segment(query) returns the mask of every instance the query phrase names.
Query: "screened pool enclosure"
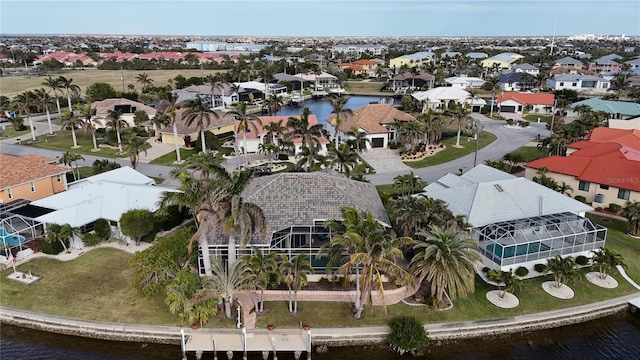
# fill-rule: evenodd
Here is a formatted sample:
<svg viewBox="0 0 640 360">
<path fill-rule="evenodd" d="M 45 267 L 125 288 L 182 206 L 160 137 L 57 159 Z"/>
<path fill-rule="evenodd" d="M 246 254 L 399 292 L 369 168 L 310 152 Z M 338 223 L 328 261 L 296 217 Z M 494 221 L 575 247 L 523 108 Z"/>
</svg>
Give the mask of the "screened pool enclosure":
<svg viewBox="0 0 640 360">
<path fill-rule="evenodd" d="M 494 223 L 480 227 L 474 229 L 474 238 L 478 239 L 479 251 L 488 259 L 500 266 L 506 266 L 547 259 L 557 255 L 566 256 L 587 252 L 604 247 L 606 236 L 606 228 L 593 223 L 590 219 L 569 212 Z"/>
</svg>

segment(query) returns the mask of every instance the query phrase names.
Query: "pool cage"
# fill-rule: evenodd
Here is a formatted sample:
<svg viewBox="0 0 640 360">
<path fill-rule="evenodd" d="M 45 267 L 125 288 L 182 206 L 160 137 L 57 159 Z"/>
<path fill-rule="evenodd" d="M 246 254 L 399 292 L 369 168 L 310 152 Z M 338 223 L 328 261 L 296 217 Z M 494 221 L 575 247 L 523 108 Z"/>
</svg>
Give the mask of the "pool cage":
<svg viewBox="0 0 640 360">
<path fill-rule="evenodd" d="M 45 232 L 43 224 L 34 220 L 23 217 L 19 215 L 8 213 L 0 214 L 0 244 L 1 248 L 0 253 L 5 253 L 12 250 L 21 251 L 29 247 L 28 244 L 35 239 L 43 237 Z"/>
<path fill-rule="evenodd" d="M 474 229 L 474 237 L 478 240 L 479 250 L 482 255 L 499 266 L 506 266 L 547 259 L 557 255 L 568 256 L 604 247 L 607 229 L 594 223 L 589 219 L 573 213 L 565 212 L 565 213 L 546 215 L 495 223 L 479 227 Z"/>
</svg>

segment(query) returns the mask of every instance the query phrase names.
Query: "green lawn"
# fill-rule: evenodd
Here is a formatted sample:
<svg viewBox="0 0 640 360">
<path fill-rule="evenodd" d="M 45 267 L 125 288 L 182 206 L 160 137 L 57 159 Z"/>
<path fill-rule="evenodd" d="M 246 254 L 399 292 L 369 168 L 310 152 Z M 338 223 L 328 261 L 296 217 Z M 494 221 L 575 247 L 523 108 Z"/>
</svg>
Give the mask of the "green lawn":
<svg viewBox="0 0 640 360">
<path fill-rule="evenodd" d="M 176 155 L 175 150 L 164 155 L 152 160 L 150 163 L 152 164 L 168 166 L 173 166 L 176 159 Z M 197 154 L 199 150 L 195 149 L 188 149 L 180 148 L 181 159 L 184 160 L 193 155 Z"/>
<path fill-rule="evenodd" d="M 523 158 L 523 162 L 529 162 L 548 156 L 548 152 L 544 151 L 540 151 L 537 147 L 527 146 L 523 146 L 510 153 L 515 154 L 520 154 Z"/>
<path fill-rule="evenodd" d="M 552 116 L 550 115 L 532 114 L 528 114 L 523 116 L 524 119 L 532 123 L 537 123 L 539 117 L 541 123 L 542 122 L 547 123 L 551 121 Z"/>
<path fill-rule="evenodd" d="M 376 185 L 376 188 L 380 196 L 383 197 L 383 194 L 389 195 L 390 194 L 404 194 L 408 192 L 409 192 L 413 193 L 422 191 L 423 187 L 412 189 L 408 187 L 404 186 L 402 187 L 398 187 L 393 184 L 386 184 L 382 185 Z"/>
<path fill-rule="evenodd" d="M 369 92 L 372 93 L 381 92 L 384 85 L 384 82 L 373 82 L 351 81 L 346 81 L 344 85 L 345 90 L 352 92 L 365 93 Z"/>
<path fill-rule="evenodd" d="M 466 141 L 470 138 L 462 133 L 460 141 L 461 148 L 455 148 L 456 138 L 455 134 L 441 141 L 446 145 L 446 149 L 434 155 L 418 161 L 412 162 L 404 162 L 405 165 L 414 168 L 422 168 L 448 162 L 466 155 L 475 151 L 475 141 Z M 496 140 L 496 136 L 488 132 L 484 132 L 480 137 L 479 144 L 479 148 L 482 148 L 487 145 Z"/>
<path fill-rule="evenodd" d="M 59 130 L 52 136 L 45 135 L 38 137 L 38 141 L 31 146 L 55 150 L 59 150 L 61 154 L 67 151 L 74 153 L 99 156 L 101 157 L 118 158 L 117 154 L 118 150 L 117 148 L 111 148 L 101 147 L 98 151 L 94 151 L 92 137 L 90 134 L 85 134 L 84 131 L 76 130 L 76 138 L 79 148 L 72 149 L 73 143 L 71 131 L 65 130 Z"/>
<path fill-rule="evenodd" d="M 17 131 L 14 130 L 14 128 L 11 123 L 7 122 L 6 123 L 2 123 L 0 126 L 0 138 L 11 138 L 20 136 L 24 136 L 26 140 L 27 139 L 31 139 L 30 129 L 31 128 L 27 125 L 25 130 Z"/>
</svg>

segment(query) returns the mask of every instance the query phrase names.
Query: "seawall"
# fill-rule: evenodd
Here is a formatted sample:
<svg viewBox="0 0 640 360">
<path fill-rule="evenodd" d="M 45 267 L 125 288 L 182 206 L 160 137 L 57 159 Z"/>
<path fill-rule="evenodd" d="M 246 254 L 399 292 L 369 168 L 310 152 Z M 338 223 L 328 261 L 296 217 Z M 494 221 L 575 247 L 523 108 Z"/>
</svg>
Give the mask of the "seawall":
<svg viewBox="0 0 640 360">
<path fill-rule="evenodd" d="M 635 293 L 630 295 L 595 303 L 563 309 L 527 315 L 496 319 L 462 322 L 427 324 L 425 327 L 433 344 L 451 343 L 481 337 L 486 339 L 530 332 L 584 322 L 627 311 L 629 308 L 628 301 L 638 297 L 640 293 Z M 0 323 L 61 334 L 108 340 L 170 344 L 180 344 L 180 330 L 184 329 L 187 334 L 195 330 L 171 326 L 158 326 L 135 324 L 109 323 L 66 318 L 4 307 L 0 307 Z M 342 346 L 373 344 L 383 342 L 388 331 L 386 326 L 378 327 L 332 328 L 312 328 L 312 337 L 313 345 Z M 195 331 L 202 333 L 216 334 L 216 329 L 201 328 Z"/>
</svg>

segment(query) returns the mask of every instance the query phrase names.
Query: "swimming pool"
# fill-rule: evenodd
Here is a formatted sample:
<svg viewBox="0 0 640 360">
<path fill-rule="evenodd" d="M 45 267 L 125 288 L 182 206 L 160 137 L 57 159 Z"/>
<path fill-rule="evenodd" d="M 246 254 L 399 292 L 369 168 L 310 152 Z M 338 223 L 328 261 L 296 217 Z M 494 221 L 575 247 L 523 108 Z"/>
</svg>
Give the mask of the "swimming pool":
<svg viewBox="0 0 640 360">
<path fill-rule="evenodd" d="M 25 243 L 25 237 L 20 235 L 14 235 L 8 234 L 5 228 L 0 227 L 0 238 L 4 244 L 2 245 L 11 247 Z"/>
<path fill-rule="evenodd" d="M 551 248 L 549 246 L 539 243 L 532 243 L 530 244 L 525 244 L 514 246 L 509 246 L 505 247 L 500 244 L 490 244 L 486 246 L 487 251 L 493 253 L 499 258 L 506 258 L 523 255 L 537 253 L 543 251 L 549 250 Z"/>
</svg>

